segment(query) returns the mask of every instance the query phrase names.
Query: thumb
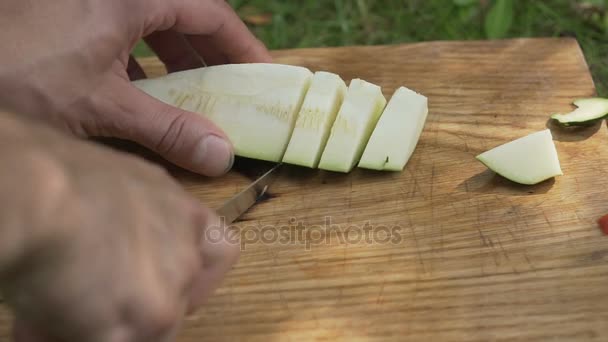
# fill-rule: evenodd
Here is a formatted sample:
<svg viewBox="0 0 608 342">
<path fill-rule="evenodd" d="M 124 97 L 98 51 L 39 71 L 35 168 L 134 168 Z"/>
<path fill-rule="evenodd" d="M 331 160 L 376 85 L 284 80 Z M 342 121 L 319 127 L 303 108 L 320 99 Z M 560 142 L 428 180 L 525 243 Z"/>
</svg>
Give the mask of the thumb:
<svg viewBox="0 0 608 342">
<path fill-rule="evenodd" d="M 160 101 L 143 92 L 128 82 L 120 82 L 120 86 L 115 86 L 112 91 L 114 100 L 112 101 L 116 107 L 109 112 L 116 116 L 111 119 L 114 133 L 117 137 L 134 141 L 156 152 L 169 161 L 186 169 L 208 176 L 218 176 L 224 174 L 231 168 L 234 161 L 234 153 L 232 145 L 224 132 L 211 121 L 198 114 L 180 109 Z"/>
</svg>

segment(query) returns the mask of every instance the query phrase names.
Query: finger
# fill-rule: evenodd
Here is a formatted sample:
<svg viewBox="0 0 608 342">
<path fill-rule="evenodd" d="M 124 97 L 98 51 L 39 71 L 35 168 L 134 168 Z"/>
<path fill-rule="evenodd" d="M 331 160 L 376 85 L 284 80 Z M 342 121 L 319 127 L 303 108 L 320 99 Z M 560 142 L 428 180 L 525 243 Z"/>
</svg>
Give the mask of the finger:
<svg viewBox="0 0 608 342">
<path fill-rule="evenodd" d="M 174 0 L 175 22 L 174 30 L 190 35 L 205 36 L 205 39 L 188 38 L 194 49 L 204 58 L 211 54 L 210 49 L 216 49 L 214 53 L 225 56 L 230 63 L 257 62 L 271 62 L 271 57 L 266 47 L 253 35 L 226 1 L 221 0 L 211 1 L 189 0 Z M 216 60 L 216 56 L 214 56 L 211 60 Z M 208 20 L 199 20 L 204 17 Z"/>
<path fill-rule="evenodd" d="M 22 320 L 17 318 L 13 325 L 13 340 L 16 342 L 57 342 L 57 340 L 52 339 L 45 334 L 41 333 L 31 326 Z"/>
<path fill-rule="evenodd" d="M 157 55 L 160 60 L 165 64 L 168 72 L 174 72 L 197 68 L 204 66 L 200 57 L 192 47 L 186 40 L 183 35 L 172 31 L 158 31 L 160 32 L 155 32 L 143 39 Z"/>
<path fill-rule="evenodd" d="M 193 312 L 196 308 L 200 307 L 206 300 L 220 285 L 225 276 L 236 262 L 240 253 L 240 245 L 237 237 L 233 234 L 219 217 L 215 214 L 210 212 L 207 216 L 208 220 L 201 244 L 201 257 L 203 262 L 202 268 L 198 274 L 193 286 L 190 300 L 189 313 Z"/>
<path fill-rule="evenodd" d="M 129 77 L 130 80 L 133 81 L 141 79 L 145 79 L 147 77 L 143 69 L 137 61 L 131 54 L 129 57 L 127 69 L 127 73 Z"/>
<path fill-rule="evenodd" d="M 191 45 L 204 61 L 205 65 L 209 66 L 212 65 L 217 65 L 230 63 L 230 61 L 226 55 L 219 49 L 215 46 L 213 40 L 210 36 L 200 35 L 188 35 L 187 38 Z"/>
<path fill-rule="evenodd" d="M 224 132 L 211 121 L 198 114 L 180 109 L 160 101 L 141 91 L 131 84 L 123 81 L 118 81 L 111 84 L 111 95 L 113 108 L 107 108 L 108 112 L 116 114 L 108 125 L 112 134 L 116 137 L 134 141 L 156 152 L 171 162 L 194 172 L 209 176 L 218 176 L 227 172 L 231 167 L 234 160 L 233 148 Z"/>
</svg>

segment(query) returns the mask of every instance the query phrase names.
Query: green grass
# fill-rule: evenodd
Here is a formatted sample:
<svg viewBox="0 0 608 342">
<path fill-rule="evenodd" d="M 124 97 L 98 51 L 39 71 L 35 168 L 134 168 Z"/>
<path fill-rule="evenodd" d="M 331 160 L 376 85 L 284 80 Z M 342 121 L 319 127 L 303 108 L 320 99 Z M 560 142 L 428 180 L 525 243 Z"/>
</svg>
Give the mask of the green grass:
<svg viewBox="0 0 608 342">
<path fill-rule="evenodd" d="M 244 19 L 251 15 L 269 14 L 270 22 L 260 25 L 249 25 L 253 32 L 271 49 L 355 45 L 369 45 L 441 40 L 471 40 L 495 38 L 572 36 L 577 38 L 583 49 L 600 95 L 608 97 L 608 29 L 607 0 L 588 0 L 584 1 L 564 0 L 409 0 L 321 0 L 311 1 L 266 0 L 229 0 L 231 4 Z M 151 53 L 141 44 L 136 53 L 141 56 Z"/>
</svg>

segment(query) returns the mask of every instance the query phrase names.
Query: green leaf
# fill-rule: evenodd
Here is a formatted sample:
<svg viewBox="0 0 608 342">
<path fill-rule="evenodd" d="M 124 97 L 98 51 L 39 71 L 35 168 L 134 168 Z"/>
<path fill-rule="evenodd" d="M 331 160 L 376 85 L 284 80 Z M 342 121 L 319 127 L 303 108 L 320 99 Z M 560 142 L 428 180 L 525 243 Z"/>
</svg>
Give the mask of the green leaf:
<svg viewBox="0 0 608 342">
<path fill-rule="evenodd" d="M 486 36 L 490 39 L 498 39 L 503 38 L 506 36 L 512 25 L 513 19 L 513 0 L 496 0 L 493 4 L 485 18 L 485 30 Z"/>
<path fill-rule="evenodd" d="M 479 0 L 453 0 L 453 3 L 458 6 L 464 6 L 462 7 L 469 6 L 470 6 L 476 3 L 479 4 Z"/>
<path fill-rule="evenodd" d="M 468 6 L 470 7 L 460 7 L 458 10 L 458 15 L 460 19 L 461 22 L 466 24 L 467 23 L 471 21 L 478 13 L 479 8 L 472 6 Z"/>
</svg>

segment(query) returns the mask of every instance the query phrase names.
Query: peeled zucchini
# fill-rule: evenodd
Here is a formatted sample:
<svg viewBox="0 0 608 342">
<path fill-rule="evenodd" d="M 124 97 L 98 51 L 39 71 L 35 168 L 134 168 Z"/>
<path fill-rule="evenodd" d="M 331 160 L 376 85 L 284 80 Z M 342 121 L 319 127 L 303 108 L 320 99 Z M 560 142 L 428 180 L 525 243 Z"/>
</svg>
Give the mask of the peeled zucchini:
<svg viewBox="0 0 608 342">
<path fill-rule="evenodd" d="M 559 175 L 563 175 L 558 158 L 557 152 L 554 144 L 550 130 L 546 129 L 526 136 L 499 146 L 477 156 L 476 158 L 490 169 L 500 175 L 514 182 L 527 185 L 531 185 L 536 184 L 548 179 Z"/>
<path fill-rule="evenodd" d="M 577 99 L 572 103 L 578 108 L 568 114 L 554 114 L 550 117 L 557 121 L 560 125 L 567 126 L 584 126 L 591 125 L 604 118 L 608 115 L 608 99 L 600 98 L 585 98 L 581 99 Z"/>
<path fill-rule="evenodd" d="M 382 170 L 402 170 L 414 149 L 419 138 L 428 111 L 425 97 L 403 87 L 396 92 L 389 108 L 382 114 L 387 101 L 378 85 L 359 79 L 352 80 L 348 86 L 338 75 L 322 71 L 313 74 L 309 69 L 297 66 L 267 63 L 248 63 L 213 66 L 173 73 L 157 78 L 134 81 L 134 85 L 144 92 L 166 103 L 207 117 L 222 129 L 234 145 L 236 155 L 256 159 L 293 164 L 339 172 L 350 172 L 355 165 Z"/>
<path fill-rule="evenodd" d="M 202 114 L 219 126 L 226 133 L 233 144 L 237 155 L 257 159 L 277 162 L 281 161 L 293 130 L 297 115 L 313 74 L 306 68 L 295 66 L 277 64 L 255 63 L 244 64 L 219 65 L 173 73 L 159 78 L 141 80 L 133 82 L 137 87 L 160 100 L 183 109 Z"/>
</svg>

